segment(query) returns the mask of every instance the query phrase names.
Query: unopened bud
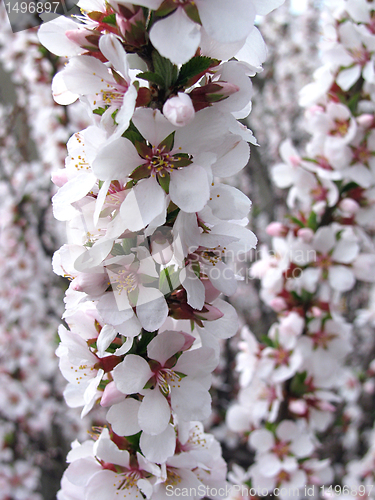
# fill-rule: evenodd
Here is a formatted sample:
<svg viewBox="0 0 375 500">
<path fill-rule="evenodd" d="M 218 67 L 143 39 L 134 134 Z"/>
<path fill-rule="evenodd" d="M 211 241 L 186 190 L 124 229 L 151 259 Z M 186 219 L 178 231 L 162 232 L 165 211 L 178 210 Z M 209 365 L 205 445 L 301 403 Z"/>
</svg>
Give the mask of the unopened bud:
<svg viewBox="0 0 375 500">
<path fill-rule="evenodd" d="M 302 228 L 298 230 L 297 235 L 304 243 L 310 243 L 312 240 L 314 236 L 314 232 L 312 229 L 308 228 Z"/>
<path fill-rule="evenodd" d="M 108 407 L 121 402 L 125 400 L 126 396 L 116 388 L 115 382 L 111 381 L 105 388 L 103 394 L 101 398 L 100 405 L 103 407 Z"/>
<path fill-rule="evenodd" d="M 171 98 L 166 101 L 163 107 L 163 113 L 166 118 L 174 125 L 178 127 L 182 127 L 188 124 L 193 120 L 195 113 L 194 107 L 191 99 L 186 93 L 179 92 L 178 95 Z"/>
<path fill-rule="evenodd" d="M 362 114 L 356 118 L 358 125 L 366 129 L 371 128 L 374 124 L 374 116 L 370 114 Z"/>
<path fill-rule="evenodd" d="M 286 309 L 287 308 L 287 304 L 285 300 L 281 297 L 277 297 L 273 299 L 272 299 L 270 303 L 269 304 L 272 309 L 276 312 L 278 313 Z"/>
<path fill-rule="evenodd" d="M 356 214 L 360 208 L 359 204 L 354 200 L 350 198 L 345 198 L 339 203 L 339 207 L 345 214 L 352 215 Z"/>
<path fill-rule="evenodd" d="M 272 222 L 266 227 L 266 231 L 268 235 L 275 237 L 285 237 L 288 232 L 288 228 L 283 224 L 279 222 Z"/>
<path fill-rule="evenodd" d="M 319 307 L 315 306 L 314 305 L 311 309 L 311 311 L 312 315 L 316 318 L 320 318 L 322 315 L 322 311 Z"/>
</svg>

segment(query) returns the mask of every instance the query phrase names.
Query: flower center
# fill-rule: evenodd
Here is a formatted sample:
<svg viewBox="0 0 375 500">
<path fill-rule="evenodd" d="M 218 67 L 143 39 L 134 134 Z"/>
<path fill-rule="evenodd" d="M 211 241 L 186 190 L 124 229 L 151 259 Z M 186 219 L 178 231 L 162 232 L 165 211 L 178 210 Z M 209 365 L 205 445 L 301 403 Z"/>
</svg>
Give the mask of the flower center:
<svg viewBox="0 0 375 500">
<path fill-rule="evenodd" d="M 137 279 L 135 274 L 126 270 L 121 270 L 117 275 L 117 277 L 113 277 L 111 280 L 112 285 L 116 284 L 117 290 L 120 296 L 123 291 L 128 293 L 133 291 L 137 288 L 138 284 Z"/>
</svg>

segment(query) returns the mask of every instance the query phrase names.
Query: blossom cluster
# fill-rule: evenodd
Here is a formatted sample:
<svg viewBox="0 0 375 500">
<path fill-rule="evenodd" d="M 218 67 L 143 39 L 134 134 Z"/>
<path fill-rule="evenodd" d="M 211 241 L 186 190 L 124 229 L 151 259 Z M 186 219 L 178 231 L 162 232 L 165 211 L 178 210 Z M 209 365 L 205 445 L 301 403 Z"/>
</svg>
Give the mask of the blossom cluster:
<svg viewBox="0 0 375 500">
<path fill-rule="evenodd" d="M 334 477 L 327 460 L 318 460 L 319 443 L 317 435 L 325 432 L 333 422 L 337 406 L 355 400 L 358 395 L 354 376 L 344 363 L 353 346 L 353 326 L 345 318 L 343 294 L 352 291 L 358 281 L 375 282 L 375 257 L 368 234 L 373 227 L 373 194 L 375 183 L 373 164 L 375 153 L 374 89 L 375 79 L 374 66 L 375 42 L 373 1 L 341 0 L 331 4 L 323 13 L 323 40 L 321 46 L 324 65 L 314 73 L 314 82 L 301 89 L 300 104 L 306 108 L 305 116 L 306 130 L 312 135 L 303 154 L 299 154 L 288 139 L 281 145 L 280 154 L 283 162 L 273 167 L 271 174 L 277 188 L 289 188 L 287 203 L 289 211 L 285 223 L 273 222 L 266 229 L 272 240 L 272 252 L 264 246 L 260 260 L 251 267 L 252 276 L 261 279 L 261 298 L 279 317 L 260 342 L 245 326 L 241 334 L 240 352 L 237 357 L 240 388 L 238 402 L 231 406 L 227 414 L 228 427 L 245 435 L 250 447 L 255 451 L 255 460 L 247 472 L 236 467 L 232 477 L 256 488 L 292 487 L 301 489 L 307 484 L 330 484 Z M 345 416 L 347 427 L 356 414 L 347 412 Z M 360 484 L 361 474 L 357 473 L 356 484 Z"/>
<path fill-rule="evenodd" d="M 256 236 L 246 228 L 251 202 L 240 190 L 219 181 L 237 173 L 249 162 L 249 143 L 257 144 L 252 132 L 236 120 L 247 116 L 251 108 L 252 86 L 249 77 L 259 72 L 267 50 L 254 21 L 257 14 L 264 15 L 280 5 L 283 0 L 185 1 L 140 0 L 134 3 L 81 0 L 82 15 L 73 20 L 59 17 L 44 24 L 39 31 L 40 42 L 56 55 L 68 57 L 66 67 L 55 76 L 51 87 L 55 101 L 65 106 L 79 99 L 87 110 L 91 125 L 70 137 L 65 167 L 52 175 L 59 190 L 53 198 L 54 216 L 66 224 L 68 241 L 53 255 L 54 272 L 71 280 L 65 299 L 64 325 L 59 327 L 60 344 L 57 350 L 61 370 L 68 383 L 63 395 L 70 407 L 82 407 L 82 417 L 98 405 L 107 409 L 107 427 L 94 429 L 93 440 L 73 444 L 58 500 L 137 497 L 165 498 L 167 486 L 189 487 L 226 485 L 226 469 L 217 440 L 203 432 L 202 422 L 211 414 L 210 388 L 212 373 L 218 364 L 220 340 L 232 337 L 238 329 L 235 309 L 218 296 L 234 294 L 238 281 L 229 264 L 231 256 L 244 254 L 256 246 Z"/>
<path fill-rule="evenodd" d="M 55 363 L 56 332 L 62 311 L 63 288 L 57 278 L 53 278 L 50 261 L 53 250 L 60 239 L 53 222 L 50 198 L 52 193 L 50 177 L 54 164 L 65 157 L 63 142 L 69 136 L 68 123 L 75 128 L 82 122 L 73 109 L 65 119 L 63 111 L 50 100 L 50 90 L 54 61 L 44 59 L 35 30 L 12 34 L 3 7 L 0 13 L 0 54 L 2 65 L 10 75 L 9 85 L 2 85 L 0 105 L 0 160 L 1 166 L 0 181 L 1 285 L 0 300 L 0 378 L 1 382 L 0 409 L 0 499 L 5 500 L 41 500 L 42 484 L 53 489 L 53 480 L 45 479 L 61 472 L 61 443 L 71 439 L 78 434 L 84 434 L 84 424 L 72 414 L 68 415 L 62 399 L 63 381 Z"/>
</svg>

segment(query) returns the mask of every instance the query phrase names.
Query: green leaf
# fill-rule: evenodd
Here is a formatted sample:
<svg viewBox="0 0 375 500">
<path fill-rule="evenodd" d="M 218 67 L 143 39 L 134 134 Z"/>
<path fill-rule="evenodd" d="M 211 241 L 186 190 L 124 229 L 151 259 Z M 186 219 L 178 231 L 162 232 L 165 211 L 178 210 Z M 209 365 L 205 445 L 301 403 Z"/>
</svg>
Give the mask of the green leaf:
<svg viewBox="0 0 375 500">
<path fill-rule="evenodd" d="M 122 245 L 118 243 L 115 243 L 113 247 L 111 253 L 114 256 L 122 255 L 126 255 L 126 254 Z"/>
<path fill-rule="evenodd" d="M 289 219 L 296 224 L 302 228 L 306 227 L 305 226 L 304 223 L 297 218 L 293 216 L 289 216 Z"/>
<path fill-rule="evenodd" d="M 317 220 L 317 214 L 313 211 L 311 211 L 310 215 L 307 222 L 307 226 L 311 229 L 315 231 L 316 230 L 318 225 Z"/>
<path fill-rule="evenodd" d="M 157 332 L 149 332 L 143 329 L 142 330 L 141 337 L 138 342 L 137 345 L 137 354 L 143 354 L 147 351 L 147 347 L 148 345 L 153 339 L 156 336 Z"/>
<path fill-rule="evenodd" d="M 155 84 L 158 85 L 163 88 L 165 87 L 165 83 L 163 77 L 159 74 L 148 71 L 149 72 L 146 72 L 140 73 L 136 75 L 137 77 Z"/>
<path fill-rule="evenodd" d="M 261 338 L 260 337 L 262 343 L 269 347 L 275 347 L 274 344 L 273 340 L 266 335 L 262 335 Z"/>
<path fill-rule="evenodd" d="M 100 107 L 93 110 L 94 115 L 95 114 L 102 116 L 106 110 L 107 109 L 103 108 Z"/>
<path fill-rule="evenodd" d="M 164 145 L 164 152 L 168 152 L 172 150 L 174 142 L 175 131 L 173 131 L 170 135 L 165 138 L 159 145 L 159 148 L 162 149 Z"/>
<path fill-rule="evenodd" d="M 108 24 L 114 25 L 115 26 L 117 25 L 116 20 L 116 13 L 115 15 L 114 13 L 109 15 L 104 18 L 103 18 L 102 22 Z"/>
<path fill-rule="evenodd" d="M 124 255 L 125 253 L 127 255 L 131 253 L 131 248 L 135 247 L 137 246 L 137 242 L 136 238 L 124 238 L 122 241 L 122 247 L 124 251 Z"/>
<path fill-rule="evenodd" d="M 174 291 L 180 284 L 179 275 L 179 271 L 176 271 L 173 266 L 169 266 L 169 267 L 162 270 L 160 274 L 159 281 L 159 290 L 165 295 L 167 295 Z"/>
<path fill-rule="evenodd" d="M 167 194 L 169 194 L 170 176 L 168 173 L 162 175 L 158 175 L 158 180 L 159 184 L 165 192 Z"/>
<path fill-rule="evenodd" d="M 155 49 L 152 53 L 152 57 L 154 68 L 154 72 L 162 78 L 163 82 L 163 88 L 167 89 L 176 82 L 178 74 L 178 69 L 169 59 L 162 57 Z"/>
<path fill-rule="evenodd" d="M 307 391 L 306 384 L 305 386 L 305 381 L 307 377 L 307 371 L 305 371 L 301 373 L 297 373 L 293 378 L 291 382 L 290 389 L 292 393 L 292 394 L 300 396 L 306 393 Z"/>
<path fill-rule="evenodd" d="M 122 135 L 122 137 L 126 138 L 132 142 L 134 145 L 137 141 L 140 142 L 145 142 L 145 140 L 136 127 L 132 121 L 130 121 L 130 124 L 128 128 Z"/>
<path fill-rule="evenodd" d="M 139 445 L 140 438 L 142 433 L 142 431 L 140 431 L 140 432 L 131 436 L 126 436 L 126 439 L 129 443 L 134 451 L 136 451 L 140 450 Z"/>
<path fill-rule="evenodd" d="M 188 81 L 188 80 L 201 73 L 207 70 L 211 66 L 217 64 L 217 61 L 209 57 L 203 56 L 196 56 L 189 60 L 187 63 L 183 64 L 180 70 L 176 84 L 178 86 L 184 86 Z"/>
</svg>

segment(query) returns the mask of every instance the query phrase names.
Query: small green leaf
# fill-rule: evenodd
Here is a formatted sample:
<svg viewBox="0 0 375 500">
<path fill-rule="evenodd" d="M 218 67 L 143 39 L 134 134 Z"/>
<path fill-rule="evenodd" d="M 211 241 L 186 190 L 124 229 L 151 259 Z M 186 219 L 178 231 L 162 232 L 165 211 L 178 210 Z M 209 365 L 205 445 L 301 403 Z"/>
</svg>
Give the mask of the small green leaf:
<svg viewBox="0 0 375 500">
<path fill-rule="evenodd" d="M 136 75 L 137 77 L 155 84 L 158 85 L 163 88 L 165 87 L 165 83 L 163 77 L 158 74 L 151 72 L 144 72 Z"/>
<path fill-rule="evenodd" d="M 154 71 L 157 75 L 161 77 L 163 81 L 163 88 L 168 89 L 172 85 L 176 83 L 178 73 L 178 69 L 169 59 L 162 57 L 155 49 L 152 53 L 152 58 L 154 66 Z"/>
<path fill-rule="evenodd" d="M 127 130 L 122 134 L 122 137 L 126 138 L 132 142 L 134 145 L 137 141 L 140 142 L 145 142 L 145 140 L 138 130 L 135 126 L 133 122 L 131 121 L 129 126 Z"/>
<path fill-rule="evenodd" d="M 274 344 L 273 340 L 266 335 L 262 335 L 261 338 L 260 337 L 262 343 L 269 347 L 275 347 Z"/>
<path fill-rule="evenodd" d="M 293 216 L 289 216 L 289 219 L 296 224 L 302 228 L 306 227 L 305 226 L 305 224 L 297 218 Z"/>
<path fill-rule="evenodd" d="M 162 175 L 158 175 L 158 180 L 159 184 L 165 192 L 167 194 L 169 194 L 170 176 L 168 173 Z"/>
<path fill-rule="evenodd" d="M 108 24 L 114 25 L 115 26 L 117 25 L 116 20 L 116 13 L 115 15 L 114 13 L 109 15 L 104 18 L 103 18 L 102 22 Z"/>
<path fill-rule="evenodd" d="M 184 86 L 188 81 L 190 79 L 200 74 L 218 63 L 218 61 L 209 57 L 203 56 L 198 56 L 191 59 L 187 63 L 183 64 L 180 70 L 176 84 L 178 86 Z"/>
<path fill-rule="evenodd" d="M 313 211 L 311 211 L 310 215 L 307 222 L 307 226 L 311 229 L 315 231 L 317 228 L 318 223 L 317 222 L 317 214 Z"/>
<path fill-rule="evenodd" d="M 106 110 L 107 109 L 103 108 L 99 107 L 99 108 L 93 110 L 93 113 L 98 115 L 102 116 Z"/>
<path fill-rule="evenodd" d="M 115 243 L 112 249 L 111 254 L 114 256 L 122 255 L 126 255 L 126 254 L 122 245 L 118 243 Z"/>
</svg>

